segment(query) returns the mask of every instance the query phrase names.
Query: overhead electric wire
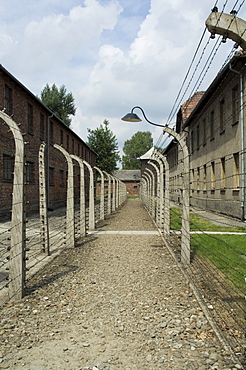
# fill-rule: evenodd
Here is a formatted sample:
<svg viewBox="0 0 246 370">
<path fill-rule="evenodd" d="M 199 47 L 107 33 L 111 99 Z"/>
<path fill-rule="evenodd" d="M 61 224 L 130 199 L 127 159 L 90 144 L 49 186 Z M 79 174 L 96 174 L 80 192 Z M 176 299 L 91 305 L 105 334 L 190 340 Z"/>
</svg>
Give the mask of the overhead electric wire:
<svg viewBox="0 0 246 370">
<path fill-rule="evenodd" d="M 170 122 L 168 121 L 172 119 L 170 118 L 172 114 L 178 99 L 180 95 L 184 85 L 187 79 L 189 74 L 194 61 L 199 50 L 201 44 L 205 35 L 206 31 L 206 26 L 201 37 L 198 45 L 193 57 L 190 65 L 184 79 L 182 84 L 175 101 L 170 113 L 167 120 L 167 124 Z"/>
<path fill-rule="evenodd" d="M 179 91 L 167 120 L 167 125 L 169 125 L 176 113 L 177 108 L 180 106 L 190 86 L 196 72 L 202 60 L 208 45 L 210 41 L 210 37 L 209 39 L 204 47 L 198 62 L 195 67 L 195 69 L 181 98 L 179 99 L 182 91 L 184 87 L 190 73 L 195 60 L 202 43 L 207 28 L 205 28 L 199 42 L 185 77 L 182 83 Z M 219 38 L 218 38 L 204 65 L 202 70 L 199 75 L 191 92 L 189 98 L 197 91 L 194 91 L 200 87 L 205 77 L 209 70 L 217 52 L 221 44 L 221 42 L 217 48 L 218 41 L 219 43 Z M 235 48 L 233 47 L 227 58 L 223 65 L 224 66 L 231 56 Z M 228 4 L 228 0 L 226 0 L 223 5 L 221 13 L 223 13 L 225 8 Z M 246 0 L 243 0 L 236 12 L 237 15 Z M 233 9 L 235 9 L 239 1 L 237 0 L 234 4 Z M 161 135 L 157 141 L 158 145 L 161 140 Z M 214 5 L 215 8 L 219 0 L 217 0 Z M 204 69 L 208 66 L 206 70 Z M 219 22 L 219 19 L 216 21 Z"/>
</svg>

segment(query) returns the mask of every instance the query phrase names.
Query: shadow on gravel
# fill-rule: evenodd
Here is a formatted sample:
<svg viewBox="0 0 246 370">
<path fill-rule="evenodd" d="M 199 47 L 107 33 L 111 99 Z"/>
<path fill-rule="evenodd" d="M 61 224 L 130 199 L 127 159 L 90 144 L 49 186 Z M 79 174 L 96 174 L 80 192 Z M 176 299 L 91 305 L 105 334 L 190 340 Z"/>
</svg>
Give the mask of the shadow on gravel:
<svg viewBox="0 0 246 370">
<path fill-rule="evenodd" d="M 27 284 L 26 291 L 26 295 L 30 295 L 31 294 L 37 290 L 57 280 L 58 279 L 63 277 L 68 274 L 77 270 L 78 266 L 67 264 L 59 264 L 59 269 L 55 258 L 52 262 L 52 263 L 47 264 L 44 269 L 41 270 L 31 278 L 30 282 Z"/>
<path fill-rule="evenodd" d="M 86 264 L 87 259 L 89 255 L 92 251 L 91 244 L 99 238 L 95 236 L 87 236 L 86 238 L 82 238 L 76 241 L 76 248 L 67 248 L 61 251 L 61 253 L 53 258 L 42 268 L 38 272 L 33 275 L 27 283 L 26 290 L 26 295 L 30 295 L 37 290 L 42 288 L 45 286 L 50 284 L 66 275 L 71 273 L 81 268 L 80 264 L 75 265 L 77 260 L 76 255 L 83 253 L 84 263 Z"/>
</svg>

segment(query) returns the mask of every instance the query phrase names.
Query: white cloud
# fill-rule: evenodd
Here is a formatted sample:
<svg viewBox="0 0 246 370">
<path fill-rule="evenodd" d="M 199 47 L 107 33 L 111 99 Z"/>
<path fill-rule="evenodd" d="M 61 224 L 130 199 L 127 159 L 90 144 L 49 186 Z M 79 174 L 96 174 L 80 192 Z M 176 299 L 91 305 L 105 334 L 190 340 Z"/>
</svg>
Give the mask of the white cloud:
<svg viewBox="0 0 246 370">
<path fill-rule="evenodd" d="M 155 142 L 161 134 L 161 128 L 155 128 L 143 122 L 134 126 L 120 121 L 120 117 L 127 113 L 135 104 L 143 107 L 149 119 L 157 123 L 165 123 L 205 27 L 205 22 L 215 1 L 209 4 L 195 0 L 135 0 L 133 6 L 131 0 L 61 0 L 23 1 L 11 0 L 0 4 L 1 19 L 0 24 L 0 55 L 2 64 L 35 94 L 39 94 L 46 83 L 55 83 L 59 86 L 65 84 L 66 88 L 74 94 L 77 108 L 76 116 L 73 120 L 73 128 L 86 141 L 87 127 L 96 128 L 107 118 L 110 122 L 110 127 L 116 135 L 120 146 L 137 131 L 152 131 Z M 217 73 L 233 45 L 230 41 L 220 48 L 208 78 L 200 88 L 204 88 Z M 225 12 L 230 12 L 234 2 L 229 0 Z M 244 18 L 245 12 L 242 8 L 239 17 Z M 223 4 L 219 0 L 218 5 L 221 10 Z M 205 44 L 210 37 L 207 32 Z M 214 45 L 213 41 L 209 44 Z"/>
</svg>

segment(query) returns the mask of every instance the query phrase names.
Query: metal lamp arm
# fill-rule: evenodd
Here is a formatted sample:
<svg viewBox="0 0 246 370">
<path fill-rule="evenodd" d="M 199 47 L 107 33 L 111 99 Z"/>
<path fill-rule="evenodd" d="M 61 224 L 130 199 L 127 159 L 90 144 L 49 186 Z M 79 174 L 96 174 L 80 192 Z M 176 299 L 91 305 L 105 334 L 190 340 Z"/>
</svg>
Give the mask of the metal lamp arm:
<svg viewBox="0 0 246 370">
<path fill-rule="evenodd" d="M 132 108 L 131 112 L 132 114 L 135 108 L 140 109 L 146 121 L 152 125 L 154 125 L 160 127 L 164 127 L 163 125 L 157 124 L 150 121 L 148 119 L 145 114 L 144 110 L 139 106 L 136 106 Z"/>
</svg>

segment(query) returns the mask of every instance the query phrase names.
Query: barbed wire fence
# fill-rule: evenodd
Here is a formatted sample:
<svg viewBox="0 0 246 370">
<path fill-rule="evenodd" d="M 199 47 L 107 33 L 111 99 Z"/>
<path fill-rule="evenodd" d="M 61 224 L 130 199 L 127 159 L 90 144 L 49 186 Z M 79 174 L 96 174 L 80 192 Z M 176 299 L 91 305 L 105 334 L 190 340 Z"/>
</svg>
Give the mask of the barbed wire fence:
<svg viewBox="0 0 246 370">
<path fill-rule="evenodd" d="M 246 360 L 245 341 L 246 297 L 246 227 L 242 222 L 234 220 L 228 215 L 215 224 L 210 221 L 215 219 L 220 220 L 219 216 L 211 218 L 207 211 L 197 208 L 191 208 L 189 219 L 190 231 L 190 248 L 191 252 L 189 264 L 181 260 L 182 242 L 182 220 L 183 216 L 182 209 L 182 191 L 178 202 L 171 201 L 170 212 L 170 232 L 168 236 L 159 222 L 157 212 L 161 209 L 165 214 L 165 208 L 159 204 L 162 200 L 158 188 L 157 171 L 149 165 L 149 171 L 154 172 L 152 177 L 145 171 L 141 184 L 141 198 L 154 221 L 163 235 L 165 241 L 174 257 L 179 264 L 195 290 L 206 312 L 207 316 L 211 318 L 220 337 L 224 344 L 228 345 L 233 353 L 244 365 Z M 169 176 L 164 174 L 164 187 L 170 185 L 171 199 L 183 186 L 183 161 L 180 161 L 180 180 L 167 183 Z M 233 181 L 233 176 L 237 177 L 241 174 L 230 172 L 225 180 L 230 185 Z M 196 190 L 198 184 L 192 177 L 191 172 L 191 189 Z M 228 164 L 233 159 L 233 153 L 227 156 Z M 219 180 L 216 188 L 219 192 L 221 188 Z M 208 180 L 207 187 L 211 186 Z M 194 193 L 190 192 L 193 198 Z"/>
<path fill-rule="evenodd" d="M 38 154 L 39 172 L 39 213 L 26 216 L 26 203 L 25 192 L 28 185 L 25 179 L 26 166 L 25 157 L 25 143 L 19 127 L 12 118 L 0 111 L 2 120 L 9 126 L 14 136 L 16 143 L 11 220 L 0 223 L 0 305 L 4 304 L 12 299 L 17 300 L 22 298 L 32 287 L 32 276 L 52 258 L 66 248 L 73 248 L 79 240 L 87 235 L 89 231 L 95 229 L 97 223 L 119 207 L 126 199 L 126 187 L 121 181 L 108 174 L 107 197 L 104 198 L 105 190 L 104 181 L 101 181 L 101 196 L 96 199 L 96 190 L 97 180 L 93 174 L 99 169 L 93 167 L 83 159 L 69 154 L 61 145 L 53 144 L 54 148 L 60 151 L 64 158 L 64 172 L 67 172 L 66 191 L 67 197 L 65 201 L 65 205 L 56 209 L 49 210 L 46 193 L 46 187 L 47 181 L 45 167 L 46 144 L 42 143 Z M 75 171 L 75 167 L 79 177 L 79 189 L 75 189 Z M 100 170 L 101 178 L 105 176 Z"/>
</svg>

